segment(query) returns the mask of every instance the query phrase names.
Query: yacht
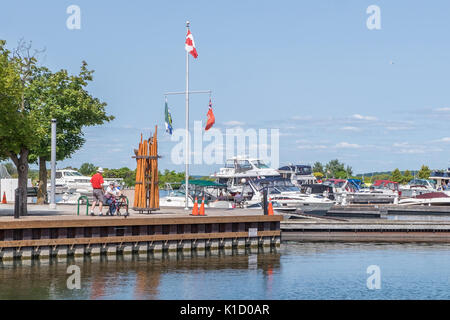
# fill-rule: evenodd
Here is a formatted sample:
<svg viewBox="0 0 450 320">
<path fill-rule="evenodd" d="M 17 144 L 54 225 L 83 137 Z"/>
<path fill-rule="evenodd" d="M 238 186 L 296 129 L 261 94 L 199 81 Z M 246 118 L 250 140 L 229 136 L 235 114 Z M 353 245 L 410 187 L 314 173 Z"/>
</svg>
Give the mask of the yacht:
<svg viewBox="0 0 450 320">
<path fill-rule="evenodd" d="M 296 187 L 289 179 L 284 179 L 279 177 L 258 178 L 249 179 L 242 187 L 241 194 L 244 199 L 244 206 L 250 208 L 261 207 L 263 196 L 263 191 L 266 187 L 268 191 L 268 196 L 274 205 L 274 210 L 282 212 L 287 212 L 300 211 L 304 213 L 308 213 L 321 215 L 325 215 L 328 210 L 334 205 L 334 201 L 322 196 L 323 195 L 302 193 L 297 185 Z"/>
<path fill-rule="evenodd" d="M 215 181 L 220 184 L 226 184 L 228 187 L 228 191 L 233 194 L 239 191 L 242 187 L 242 179 L 272 177 L 279 177 L 280 175 L 278 171 L 269 167 L 262 160 L 245 156 L 238 156 L 227 160 L 225 166 L 218 171 L 209 176 L 217 180 Z"/>
<path fill-rule="evenodd" d="M 312 169 L 310 165 L 295 165 L 289 164 L 291 165 L 281 167 L 277 170 L 283 178 L 290 179 L 293 184 L 299 186 L 306 184 L 315 184 L 317 181 L 312 172 Z"/>
<path fill-rule="evenodd" d="M 69 169 L 63 169 L 59 170 L 56 170 L 55 177 L 55 184 L 56 194 L 58 199 L 57 203 L 76 204 L 80 196 L 87 196 L 91 202 L 92 199 L 92 193 L 93 189 L 90 181 L 91 177 L 82 175 L 82 174 L 75 170 Z M 104 178 L 104 182 L 103 186 L 106 188 L 111 181 L 117 182 L 123 187 L 123 178 Z M 48 192 L 51 187 L 51 182 L 48 182 L 47 187 Z"/>
<path fill-rule="evenodd" d="M 336 202 L 342 205 L 350 204 L 389 203 L 396 203 L 401 195 L 401 191 L 399 189 L 399 184 L 395 182 L 387 180 L 376 180 L 373 185 L 368 188 L 358 179 L 328 179 L 323 183 L 331 187 L 336 198 Z"/>
<path fill-rule="evenodd" d="M 414 197 L 418 195 L 435 192 L 437 191 L 435 183 L 437 183 L 433 180 L 423 179 L 412 179 L 408 184 L 400 187 L 400 189 L 402 197 Z"/>
</svg>

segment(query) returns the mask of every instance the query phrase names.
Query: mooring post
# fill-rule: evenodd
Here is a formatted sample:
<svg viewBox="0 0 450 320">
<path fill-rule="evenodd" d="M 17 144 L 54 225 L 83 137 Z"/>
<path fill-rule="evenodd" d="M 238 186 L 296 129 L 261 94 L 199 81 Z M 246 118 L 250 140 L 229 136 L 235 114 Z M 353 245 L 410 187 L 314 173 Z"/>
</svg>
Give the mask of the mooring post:
<svg viewBox="0 0 450 320">
<path fill-rule="evenodd" d="M 20 217 L 20 192 L 18 187 L 16 190 L 15 188 L 15 198 L 14 213 L 14 217 L 15 219 L 19 219 Z"/>
</svg>

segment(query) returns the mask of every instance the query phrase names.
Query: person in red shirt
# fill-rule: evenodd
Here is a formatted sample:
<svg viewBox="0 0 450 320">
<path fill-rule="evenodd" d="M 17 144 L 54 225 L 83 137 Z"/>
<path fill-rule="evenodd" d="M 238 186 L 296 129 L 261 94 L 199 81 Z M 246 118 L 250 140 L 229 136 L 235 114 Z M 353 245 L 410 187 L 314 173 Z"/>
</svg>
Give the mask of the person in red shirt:
<svg viewBox="0 0 450 320">
<path fill-rule="evenodd" d="M 103 197 L 104 193 L 103 182 L 104 184 L 103 175 L 102 177 L 103 170 L 100 166 L 97 170 L 97 173 L 93 175 L 90 181 L 93 188 L 93 198 L 94 200 L 91 209 L 91 216 L 94 216 L 94 209 L 97 204 L 97 200 L 99 203 L 99 215 L 102 216 L 102 211 L 104 199 Z"/>
</svg>

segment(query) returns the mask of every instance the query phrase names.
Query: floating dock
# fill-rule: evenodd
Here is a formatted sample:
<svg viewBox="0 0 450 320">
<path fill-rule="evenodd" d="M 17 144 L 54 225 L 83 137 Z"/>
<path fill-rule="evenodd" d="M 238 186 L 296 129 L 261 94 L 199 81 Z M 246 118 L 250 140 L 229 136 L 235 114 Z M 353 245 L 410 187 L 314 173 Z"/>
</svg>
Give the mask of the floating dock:
<svg viewBox="0 0 450 320">
<path fill-rule="evenodd" d="M 104 254 L 108 255 L 123 254 L 137 252 L 141 253 L 171 251 L 181 251 L 188 253 L 192 250 L 217 250 L 221 248 L 229 249 L 249 247 L 272 246 L 279 247 L 281 234 L 280 227 L 281 215 L 264 216 L 261 210 L 239 210 L 207 209 L 207 216 L 191 216 L 182 209 L 167 209 L 155 214 L 146 215 L 138 214 L 133 214 L 127 217 L 121 216 L 92 216 L 62 215 L 28 216 L 17 219 L 10 217 L 0 217 L 0 260 L 25 259 L 39 258 L 44 259 L 55 256 L 62 258 L 69 256 L 99 255 Z"/>
<path fill-rule="evenodd" d="M 291 241 L 320 242 L 324 241 L 343 242 L 429 242 L 450 243 L 450 221 L 441 221 L 437 222 L 423 221 L 399 221 L 380 219 L 361 219 L 343 220 L 319 219 L 299 219 L 295 220 L 289 220 L 281 222 L 282 237 L 282 241 Z"/>
</svg>

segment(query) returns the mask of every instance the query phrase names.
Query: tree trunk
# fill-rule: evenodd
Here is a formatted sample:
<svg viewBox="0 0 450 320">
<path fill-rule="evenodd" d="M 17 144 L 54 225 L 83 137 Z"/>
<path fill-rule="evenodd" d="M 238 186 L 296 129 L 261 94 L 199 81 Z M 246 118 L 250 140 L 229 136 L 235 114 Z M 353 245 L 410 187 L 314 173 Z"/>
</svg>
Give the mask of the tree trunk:
<svg viewBox="0 0 450 320">
<path fill-rule="evenodd" d="M 46 203 L 47 199 L 47 174 L 46 161 L 47 161 L 45 157 L 39 157 L 39 182 L 37 196 L 37 204 L 42 204 Z"/>
<path fill-rule="evenodd" d="M 28 165 L 28 158 L 29 150 L 21 147 L 20 156 L 19 158 L 15 153 L 10 152 L 10 157 L 13 161 L 17 168 L 18 174 L 19 202 L 20 200 L 19 207 L 19 215 L 23 216 L 27 215 L 27 187 L 29 166 Z"/>
</svg>

